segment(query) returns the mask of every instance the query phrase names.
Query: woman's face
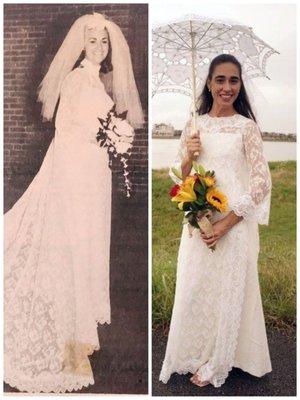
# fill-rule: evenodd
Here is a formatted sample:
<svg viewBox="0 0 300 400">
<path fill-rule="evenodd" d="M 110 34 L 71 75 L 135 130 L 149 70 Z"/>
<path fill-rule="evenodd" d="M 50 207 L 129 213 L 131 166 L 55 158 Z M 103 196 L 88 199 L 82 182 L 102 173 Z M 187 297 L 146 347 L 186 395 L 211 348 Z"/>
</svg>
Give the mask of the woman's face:
<svg viewBox="0 0 300 400">
<path fill-rule="evenodd" d="M 241 86 L 241 80 L 238 67 L 234 64 L 230 62 L 226 62 L 216 66 L 212 75 L 212 79 L 206 83 L 211 92 L 213 99 L 214 104 L 222 108 L 233 107 L 233 102 L 237 99 Z"/>
<path fill-rule="evenodd" d="M 87 33 L 87 36 L 85 42 L 85 54 L 86 58 L 94 64 L 100 65 L 102 61 L 106 58 L 109 50 L 109 44 L 108 33 L 106 29 L 100 30 L 93 29 Z"/>
</svg>

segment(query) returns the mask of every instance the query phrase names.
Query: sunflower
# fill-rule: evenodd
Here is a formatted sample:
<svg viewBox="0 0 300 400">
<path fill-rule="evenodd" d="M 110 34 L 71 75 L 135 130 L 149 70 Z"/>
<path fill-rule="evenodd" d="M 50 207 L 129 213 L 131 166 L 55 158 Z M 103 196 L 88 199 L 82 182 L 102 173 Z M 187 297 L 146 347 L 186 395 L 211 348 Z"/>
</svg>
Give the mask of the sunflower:
<svg viewBox="0 0 300 400">
<path fill-rule="evenodd" d="M 219 191 L 214 188 L 212 188 L 207 191 L 206 196 L 207 201 L 212 205 L 219 211 L 221 212 L 225 212 L 227 209 L 227 199 L 225 195 Z"/>
</svg>

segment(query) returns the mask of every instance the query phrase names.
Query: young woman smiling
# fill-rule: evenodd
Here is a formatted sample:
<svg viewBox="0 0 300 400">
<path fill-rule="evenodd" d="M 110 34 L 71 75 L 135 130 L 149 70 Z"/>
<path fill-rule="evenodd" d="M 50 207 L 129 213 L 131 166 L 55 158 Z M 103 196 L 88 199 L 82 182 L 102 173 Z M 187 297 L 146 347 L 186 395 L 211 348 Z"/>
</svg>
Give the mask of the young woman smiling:
<svg viewBox="0 0 300 400">
<path fill-rule="evenodd" d="M 271 366 L 258 279 L 257 262 L 259 247 L 258 224 L 268 224 L 271 192 L 271 182 L 268 164 L 264 157 L 262 138 L 249 102 L 243 81 L 241 64 L 233 55 L 222 54 L 212 60 L 204 87 L 199 99 L 197 123 L 197 132 L 191 132 L 190 121 L 182 133 L 178 154 L 173 166 L 182 170 L 183 177 L 189 175 L 194 160 L 202 164 L 206 170 L 214 170 L 222 193 L 226 194 L 228 201 L 228 211 L 224 214 L 217 213 L 213 217 L 213 236 L 208 237 L 198 231 L 194 231 L 193 236 L 189 238 L 188 227 L 184 224 L 179 251 L 175 299 L 165 358 L 160 378 L 166 384 L 172 373 L 192 373 L 191 382 L 199 386 L 211 384 L 218 388 L 224 383 L 232 367 L 238 367 L 255 376 L 260 377 L 271 371 Z M 175 175 L 169 172 L 175 182 L 179 183 Z M 213 253 L 209 247 L 217 245 Z"/>
</svg>

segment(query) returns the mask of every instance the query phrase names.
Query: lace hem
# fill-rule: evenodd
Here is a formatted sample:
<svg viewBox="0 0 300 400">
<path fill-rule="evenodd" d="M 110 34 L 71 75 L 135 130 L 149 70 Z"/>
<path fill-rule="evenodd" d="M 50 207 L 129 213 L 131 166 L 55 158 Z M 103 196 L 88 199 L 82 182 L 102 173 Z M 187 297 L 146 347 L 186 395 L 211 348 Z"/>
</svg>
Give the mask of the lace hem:
<svg viewBox="0 0 300 400">
<path fill-rule="evenodd" d="M 57 393 L 62 393 L 76 391 L 95 383 L 92 370 L 87 355 L 91 355 L 96 351 L 100 351 L 100 346 L 78 345 L 75 343 L 69 343 L 69 345 L 66 349 L 63 365 L 65 369 L 60 371 L 57 373 L 53 373 L 46 371 L 42 371 L 38 376 L 29 377 L 20 371 L 13 370 L 7 365 L 11 365 L 10 358 L 6 356 L 4 371 L 4 381 L 12 387 L 17 388 L 20 392 L 37 393 L 48 393 L 52 392 Z M 79 362 L 79 363 L 75 372 L 70 372 L 74 366 L 74 355 L 72 352 L 81 358 L 75 361 Z M 106 321 L 103 323 L 110 323 Z M 82 354 L 79 354 L 80 350 Z"/>
<path fill-rule="evenodd" d="M 170 378 L 173 373 L 176 373 L 180 375 L 185 375 L 189 373 L 194 374 L 195 374 L 198 369 L 199 369 L 199 365 L 196 363 L 194 364 L 189 364 L 188 366 L 179 368 L 171 368 L 171 366 L 163 366 L 162 370 L 160 374 L 159 379 L 163 384 L 167 384 Z M 237 363 L 234 363 L 233 367 L 230 369 L 234 368 L 238 368 L 256 377 L 260 377 L 264 376 L 272 371 L 272 368 L 266 370 L 261 374 L 257 374 L 257 372 L 248 368 L 245 368 L 241 365 Z M 209 368 L 205 366 L 207 372 L 211 371 Z M 222 384 L 218 386 L 213 386 L 217 387 L 221 386 L 224 382 Z M 203 377 L 200 379 L 204 380 Z"/>
<path fill-rule="evenodd" d="M 88 359 L 84 360 L 85 357 L 82 358 L 82 364 L 77 366 L 79 373 L 69 372 L 72 368 L 72 356 L 70 352 L 65 352 L 65 355 L 63 365 L 65 369 L 56 374 L 51 373 L 47 371 L 43 371 L 37 376 L 31 378 L 25 375 L 23 371 L 16 372 L 15 368 L 7 367 L 12 365 L 10 358 L 7 354 L 4 354 L 5 359 L 4 374 L 4 380 L 6 383 L 22 392 L 35 393 L 48 393 L 52 392 L 57 393 L 62 393 L 76 391 L 94 384 L 93 373 Z M 86 345 L 84 348 L 84 354 L 91 356 L 95 351 L 99 351 L 101 346 L 92 346 Z M 111 324 L 110 316 L 95 319 L 95 329 L 97 330 L 97 325 Z"/>
<path fill-rule="evenodd" d="M 188 366 L 187 366 L 180 368 L 176 368 L 172 367 L 165 362 L 164 363 L 159 377 L 159 381 L 162 381 L 166 385 L 168 381 L 173 373 L 177 373 L 181 375 L 184 375 L 188 373 L 195 373 L 199 367 L 199 364 L 196 360 L 194 363 L 190 362 L 189 362 Z"/>
<path fill-rule="evenodd" d="M 111 318 L 109 317 L 102 317 L 104 318 L 100 318 L 96 319 L 96 325 L 101 324 L 99 325 L 103 325 L 105 324 L 110 325 L 111 323 Z"/>
<path fill-rule="evenodd" d="M 24 377 L 21 381 L 19 376 L 12 372 L 9 372 L 4 375 L 4 380 L 6 383 L 22 392 L 35 393 L 51 393 L 49 392 L 60 393 L 71 392 L 75 390 L 79 390 L 90 385 L 94 384 L 94 380 L 93 376 L 87 376 L 89 377 L 81 376 L 76 377 L 72 374 L 67 374 L 63 373 L 59 376 L 55 376 L 48 374 L 43 377 L 39 377 L 38 383 L 36 378 L 32 378 L 32 379 Z"/>
</svg>

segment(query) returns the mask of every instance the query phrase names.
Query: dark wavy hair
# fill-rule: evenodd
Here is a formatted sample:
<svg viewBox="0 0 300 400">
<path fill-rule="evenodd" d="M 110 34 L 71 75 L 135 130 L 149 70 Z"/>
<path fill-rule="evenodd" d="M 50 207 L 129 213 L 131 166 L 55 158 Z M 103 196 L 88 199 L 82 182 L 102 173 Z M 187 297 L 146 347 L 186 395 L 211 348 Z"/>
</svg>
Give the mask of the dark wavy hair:
<svg viewBox="0 0 300 400">
<path fill-rule="evenodd" d="M 101 73 L 106 74 L 112 71 L 113 71 L 112 58 L 112 49 L 110 39 L 108 33 L 108 53 L 106 57 L 101 63 L 100 71 L 98 72 Z M 80 55 L 73 68 L 74 69 L 78 67 L 83 59 L 85 58 L 85 50 L 83 50 Z"/>
<path fill-rule="evenodd" d="M 214 58 L 211 62 L 209 69 L 208 75 L 202 92 L 197 100 L 198 107 L 197 111 L 200 116 L 207 113 L 211 110 L 213 103 L 213 98 L 211 93 L 208 89 L 207 82 L 211 80 L 215 69 L 220 64 L 229 62 L 233 64 L 238 68 L 241 81 L 241 87 L 237 98 L 233 104 L 234 109 L 240 114 L 247 118 L 254 120 L 256 122 L 255 116 L 252 110 L 248 96 L 246 92 L 242 77 L 242 68 L 240 63 L 233 55 L 227 54 L 220 54 Z"/>
</svg>

